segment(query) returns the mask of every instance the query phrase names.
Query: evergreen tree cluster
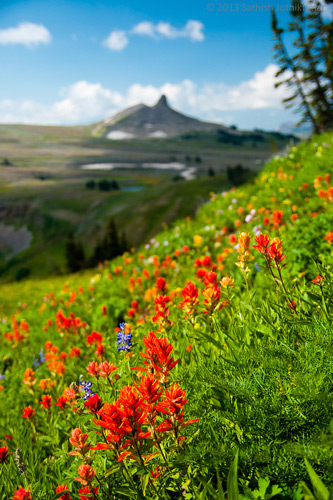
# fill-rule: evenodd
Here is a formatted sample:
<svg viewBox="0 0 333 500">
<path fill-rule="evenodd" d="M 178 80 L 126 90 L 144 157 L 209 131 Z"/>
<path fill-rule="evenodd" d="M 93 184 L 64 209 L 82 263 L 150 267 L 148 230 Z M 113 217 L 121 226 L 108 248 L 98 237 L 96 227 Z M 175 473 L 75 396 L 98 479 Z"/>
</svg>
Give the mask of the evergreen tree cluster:
<svg viewBox="0 0 333 500">
<path fill-rule="evenodd" d="M 129 250 L 129 245 L 124 232 L 119 233 L 114 219 L 110 219 L 103 239 L 97 243 L 92 255 L 86 259 L 82 243 L 75 240 L 73 233 L 69 233 L 66 245 L 66 261 L 69 272 L 75 272 L 85 268 L 95 267 L 99 262 L 103 262 L 106 260 L 111 260 Z"/>
<path fill-rule="evenodd" d="M 117 181 L 115 180 L 102 179 L 97 182 L 94 180 L 90 180 L 86 182 L 86 188 L 89 189 L 94 189 L 98 188 L 101 191 L 105 191 L 120 190 L 119 185 Z"/>
<path fill-rule="evenodd" d="M 283 100 L 286 108 L 294 107 L 296 112 L 300 112 L 301 116 L 300 124 L 310 122 L 315 133 L 319 133 L 333 129 L 333 21 L 324 21 L 322 14 L 323 5 L 317 0 L 309 0 L 305 7 L 301 0 L 292 0 L 292 5 L 290 10 L 291 20 L 285 30 L 278 25 L 276 13 L 272 9 L 272 20 L 271 25 L 274 35 L 275 42 L 274 47 L 276 59 L 280 68 L 276 74 L 279 79 L 275 86 L 286 85 L 291 94 Z M 288 49 L 283 39 L 286 32 L 295 35 L 292 52 Z M 325 0 L 327 5 L 332 1 Z"/>
</svg>

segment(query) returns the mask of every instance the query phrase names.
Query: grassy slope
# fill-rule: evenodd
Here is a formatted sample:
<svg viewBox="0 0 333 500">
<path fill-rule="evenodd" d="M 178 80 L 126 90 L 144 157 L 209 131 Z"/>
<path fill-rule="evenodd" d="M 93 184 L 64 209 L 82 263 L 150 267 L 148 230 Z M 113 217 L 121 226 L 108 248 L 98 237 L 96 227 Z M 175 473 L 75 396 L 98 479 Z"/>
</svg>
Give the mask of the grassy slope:
<svg viewBox="0 0 333 500">
<path fill-rule="evenodd" d="M 58 307 L 63 307 L 67 316 L 71 310 L 88 323 L 88 329 L 103 332 L 107 359 L 118 364 L 120 359 L 116 351 L 113 329 L 121 319 L 131 323 L 134 343 L 132 366 L 141 365 L 142 337 L 158 327 L 151 320 L 154 310 L 154 271 L 165 277 L 172 302 L 169 317 L 175 324 L 165 330 L 174 347 L 174 356 L 181 359 L 173 375 L 187 390 L 189 418 L 201 418 L 197 434 L 189 430 L 194 440 L 175 461 L 175 466 L 184 471 L 189 464 L 196 473 L 193 482 L 200 491 L 211 477 L 214 490 L 215 467 L 219 468 L 224 482 L 235 450 L 240 449 L 239 475 L 243 485 L 254 488 L 258 477 L 268 477 L 272 484 L 280 484 L 283 491 L 278 497 L 286 500 L 303 498 L 298 483 L 308 479 L 303 459 L 307 456 L 327 485 L 332 481 L 332 433 L 329 429 L 333 388 L 332 345 L 332 319 L 312 281 L 318 272 L 314 260 L 323 262 L 319 272 L 326 275 L 324 289 L 327 301 L 332 291 L 332 273 L 333 261 L 331 247 L 323 237 L 333 229 L 332 204 L 319 196 L 312 183 L 316 176 L 330 173 L 333 159 L 333 134 L 317 137 L 309 144 L 302 144 L 286 157 L 273 159 L 252 184 L 222 195 L 218 193 L 200 209 L 195 219 L 178 221 L 173 228 L 159 234 L 149 248 L 116 260 L 94 275 L 70 277 L 70 287 L 56 293 L 55 304 L 47 301 L 39 312 L 33 299 L 26 308 L 19 308 L 17 316 L 29 320 L 30 334 L 28 342 L 13 349 L 0 339 L 1 354 L 11 357 L 13 365 L 6 377 L 0 399 L 0 436 L 9 430 L 15 435 L 14 444 L 25 445 L 18 433 L 26 431 L 19 414 L 26 404 L 38 405 L 28 393 L 19 391 L 24 369 L 30 366 L 32 355 L 39 352 L 45 340 L 50 340 L 67 352 L 80 341 L 87 357 L 76 362 L 66 361 L 67 373 L 58 379 L 53 395 L 58 398 L 65 386 L 75 379 L 94 356 L 93 350 L 84 346 L 86 337 L 61 337 L 53 325 L 43 334 L 42 329 L 48 318 L 54 319 Z M 263 256 L 251 249 L 255 260 L 250 263 L 249 294 L 244 284 L 244 278 L 235 264 L 238 254 L 231 236 L 242 231 L 253 232 L 261 229 L 272 237 L 279 235 L 283 241 L 283 254 L 287 256 L 283 277 L 295 304 L 297 316 L 289 309 L 265 270 L 253 265 L 265 266 Z M 195 260 L 209 254 L 217 267 L 218 278 L 231 275 L 236 281 L 230 297 L 231 306 L 211 315 L 197 315 L 194 327 L 177 306 L 182 299 L 181 290 L 190 279 L 202 290 L 204 286 L 196 276 Z M 59 459 L 59 465 L 48 464 L 44 466 L 49 475 L 57 469 L 58 482 L 68 474 L 70 487 L 79 465 L 71 459 Z M 25 447 L 26 458 L 30 464 L 32 477 L 39 476 L 40 484 L 35 489 L 38 500 L 47 487 L 47 480 L 42 478 L 33 463 L 40 463 L 49 450 L 38 447 L 39 459 Z M 79 415 L 73 416 L 68 428 L 63 421 L 57 433 L 65 441 L 71 428 L 83 424 Z M 277 231 L 272 224 L 264 225 L 264 217 L 271 219 L 274 210 L 282 210 L 284 225 Z M 87 281 L 74 302 L 64 303 L 83 281 Z M 138 313 L 131 319 L 127 314 L 133 300 L 138 301 Z M 9 285 L 4 291 L 17 302 L 17 289 Z M 124 369 L 123 383 L 132 382 L 132 375 Z M 142 278 L 142 286 L 129 282 L 130 276 Z M 44 365 L 37 377 L 50 376 Z M 150 279 L 141 277 L 144 267 L 150 272 Z M 9 409 L 7 402 L 15 394 L 15 405 Z M 55 285 L 47 281 L 42 284 L 43 291 Z M 35 285 L 32 281 L 25 292 L 24 299 Z M 106 305 L 107 317 L 101 315 L 102 305 Z M 14 310 L 8 301 L 7 316 Z M 188 245 L 190 251 L 182 253 L 183 245 Z M 194 347 L 189 353 L 186 349 L 190 343 Z M 206 498 L 217 498 L 207 493 Z M 17 431 L 11 421 L 19 426 Z"/>
<path fill-rule="evenodd" d="M 252 170 L 258 170 L 275 149 L 283 149 L 290 139 L 267 134 L 262 142 L 245 141 L 241 146 L 219 143 L 217 135 L 195 134 L 186 139 L 112 141 L 91 137 L 89 127 L 60 127 L 9 125 L 0 125 L 0 158 L 9 158 L 13 166 L 0 166 L 0 217 L 8 224 L 18 227 L 26 225 L 33 235 L 33 240 L 29 249 L 19 255 L 9 263 L 2 258 L 0 264 L 1 282 L 12 281 L 22 268 L 30 271 L 31 277 L 44 277 L 65 272 L 65 242 L 68 232 L 72 231 L 83 243 L 88 254 L 102 234 L 109 215 L 115 216 L 120 226 L 127 232 L 130 243 L 136 247 L 161 230 L 162 222 L 169 223 L 177 218 L 193 214 L 200 204 L 207 199 L 208 193 L 214 189 L 226 189 L 230 186 L 225 180 L 226 166 L 240 163 Z M 79 168 L 81 164 L 98 161 L 161 162 L 180 161 L 196 168 L 199 179 L 189 183 L 175 183 L 171 181 L 176 171 L 158 171 L 150 169 L 120 169 L 110 172 L 87 172 Z M 140 192 L 103 193 L 85 189 L 85 182 L 92 178 L 106 178 L 116 178 L 121 187 L 144 186 L 150 188 Z M 213 179 L 207 177 L 208 168 L 214 168 L 218 175 Z"/>
</svg>

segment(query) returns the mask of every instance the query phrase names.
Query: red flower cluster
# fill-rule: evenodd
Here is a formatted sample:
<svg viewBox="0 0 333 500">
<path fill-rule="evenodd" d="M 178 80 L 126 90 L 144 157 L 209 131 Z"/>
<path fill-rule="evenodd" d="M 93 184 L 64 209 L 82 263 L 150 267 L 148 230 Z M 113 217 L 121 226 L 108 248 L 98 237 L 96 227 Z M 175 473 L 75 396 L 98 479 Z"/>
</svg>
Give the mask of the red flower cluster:
<svg viewBox="0 0 333 500">
<path fill-rule="evenodd" d="M 106 403 L 99 409 L 95 413 L 94 423 L 103 428 L 103 435 L 106 442 L 90 446 L 88 439 L 88 434 L 83 434 L 80 429 L 73 429 L 70 443 L 76 448 L 72 454 L 79 455 L 84 459 L 88 450 L 113 450 L 115 461 L 122 462 L 127 456 L 143 464 L 144 453 L 152 446 L 156 446 L 160 433 L 171 431 L 177 440 L 181 439 L 180 432 L 184 427 L 198 421 L 197 419 L 184 422 L 184 406 L 187 402 L 185 391 L 176 384 L 171 384 L 170 388 L 167 387 L 169 372 L 179 363 L 170 356 L 174 347 L 164 338 L 158 338 L 151 332 L 143 340 L 145 347 L 144 352 L 140 354 L 144 359 L 145 366 L 132 369 L 146 372 L 137 386 L 128 385 L 122 388 L 118 399 L 113 403 Z M 83 484 L 90 485 L 94 478 L 94 471 L 85 464 L 79 467 L 79 478 L 75 478 Z"/>
<path fill-rule="evenodd" d="M 155 298 L 155 313 L 156 313 L 152 318 L 153 323 L 158 323 L 164 328 L 171 326 L 172 322 L 169 319 L 169 315 L 170 313 L 168 305 L 171 301 L 169 297 L 167 296 L 160 295 Z"/>
<path fill-rule="evenodd" d="M 179 303 L 179 306 L 185 314 L 185 318 L 191 319 L 195 316 L 196 312 L 196 308 L 199 302 L 198 297 L 198 290 L 193 283 L 194 282 L 189 281 L 185 286 L 182 291 L 182 295 L 184 299 L 183 301 Z"/>
<path fill-rule="evenodd" d="M 47 411 L 52 405 L 52 397 L 48 395 L 43 395 L 42 400 L 41 399 L 40 403 Z"/>
<path fill-rule="evenodd" d="M 127 313 L 129 317 L 132 317 L 136 315 L 138 311 L 138 302 L 134 300 L 134 301 L 131 302 L 131 307 Z"/>
<path fill-rule="evenodd" d="M 59 497 L 57 497 L 61 500 L 71 500 L 71 498 L 68 492 L 68 486 L 64 485 L 61 485 L 57 486 L 56 491 L 57 495 L 58 494 L 64 491 L 65 493 Z"/>
<path fill-rule="evenodd" d="M 100 378 L 98 377 L 104 378 L 109 380 L 110 375 L 116 370 L 117 370 L 117 367 L 111 363 L 107 361 L 104 361 L 98 364 L 97 362 L 93 361 L 91 362 L 90 362 L 86 368 L 88 374 L 95 378 Z"/>
<path fill-rule="evenodd" d="M 11 500 L 31 500 L 31 495 L 29 489 L 27 489 L 27 490 L 22 487 L 19 488 L 19 489 L 14 492 L 14 495 Z"/>
<path fill-rule="evenodd" d="M 272 213 L 272 222 L 274 226 L 274 227 L 278 228 L 279 227 L 283 224 L 282 217 L 283 219 L 283 212 L 279 210 L 277 210 Z"/>
<path fill-rule="evenodd" d="M 35 409 L 31 408 L 33 407 L 28 406 L 23 410 L 23 414 L 21 415 L 23 418 L 27 418 L 29 420 L 33 419 L 32 418 L 35 414 Z"/>
<path fill-rule="evenodd" d="M 144 353 L 140 353 L 145 360 L 144 362 L 147 372 L 153 374 L 155 379 L 159 379 L 160 383 L 164 384 L 168 382 L 168 373 L 175 367 L 179 360 L 174 361 L 170 356 L 173 349 L 172 345 L 168 342 L 166 338 L 157 338 L 154 332 L 149 332 L 148 336 L 143 338 L 143 342 L 145 346 Z M 137 369 L 136 367 L 131 369 Z"/>
<path fill-rule="evenodd" d="M 3 334 L 4 338 L 14 346 L 15 346 L 19 343 L 24 341 L 26 338 L 29 331 L 29 327 L 28 323 L 24 320 L 17 320 L 14 315 L 11 317 L 12 327 L 12 331 Z"/>
<path fill-rule="evenodd" d="M 56 321 L 57 329 L 61 332 L 65 332 L 75 334 L 77 334 L 80 328 L 85 328 L 86 324 L 86 323 L 81 321 L 81 318 L 75 316 L 73 312 L 70 313 L 69 317 L 65 316 L 62 310 L 58 310 L 57 314 L 56 315 Z"/>
<path fill-rule="evenodd" d="M 265 256 L 267 262 L 270 266 L 270 262 L 273 261 L 276 267 L 283 261 L 286 257 L 282 255 L 282 241 L 278 238 L 274 238 L 269 245 L 269 238 L 266 234 L 261 234 L 255 238 L 258 245 L 253 245 L 253 248 L 257 249 L 261 253 Z"/>
<path fill-rule="evenodd" d="M 218 306 L 219 311 L 222 307 L 227 306 L 228 301 L 224 300 L 225 301 L 220 302 L 221 290 L 217 283 L 217 274 L 213 272 L 209 272 L 206 276 L 205 281 L 205 289 L 201 292 L 204 297 L 204 303 L 205 307 L 204 314 L 212 315 Z"/>
<path fill-rule="evenodd" d="M 99 488 L 98 487 L 86 486 L 78 490 L 78 492 L 80 496 L 80 500 L 93 500 L 95 499 Z"/>
<path fill-rule="evenodd" d="M 196 273 L 197 277 L 203 280 L 204 280 L 208 271 L 213 271 L 215 270 L 217 266 L 213 263 L 211 258 L 209 255 L 205 255 L 204 257 L 196 259 L 194 265 L 197 269 L 198 268 Z"/>
<path fill-rule="evenodd" d="M 6 446 L 2 447 L 0 447 L 0 463 L 5 463 L 6 460 L 10 454 L 11 454 Z"/>
</svg>

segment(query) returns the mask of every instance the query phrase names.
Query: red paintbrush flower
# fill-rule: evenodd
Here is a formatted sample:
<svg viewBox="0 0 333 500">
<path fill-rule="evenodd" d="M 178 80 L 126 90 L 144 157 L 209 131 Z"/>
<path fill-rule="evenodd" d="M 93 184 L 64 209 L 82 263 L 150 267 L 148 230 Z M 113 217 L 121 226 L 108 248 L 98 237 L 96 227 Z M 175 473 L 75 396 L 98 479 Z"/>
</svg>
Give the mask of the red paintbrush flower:
<svg viewBox="0 0 333 500">
<path fill-rule="evenodd" d="M 23 418 L 32 419 L 32 418 L 35 414 L 35 409 L 31 408 L 33 407 L 28 406 L 23 410 L 23 414 L 21 415 Z"/>
<path fill-rule="evenodd" d="M 19 488 L 19 489 L 14 492 L 14 495 L 11 500 L 31 500 L 31 495 L 29 489 L 27 489 L 27 490 L 22 487 Z"/>
<path fill-rule="evenodd" d="M 58 407 L 62 410 L 64 410 L 65 407 L 68 401 L 68 399 L 66 397 L 62 396 L 60 396 L 55 404 L 55 406 L 60 406 Z"/>
<path fill-rule="evenodd" d="M 78 490 L 78 492 L 80 496 L 80 500 L 91 500 L 95 499 L 98 491 L 99 487 L 85 486 L 85 487 Z"/>
<path fill-rule="evenodd" d="M 101 398 L 96 394 L 90 396 L 84 404 L 85 408 L 89 409 L 92 413 L 96 413 L 102 408 L 103 404 L 103 402 Z"/>
<path fill-rule="evenodd" d="M 52 397 L 48 395 L 44 395 L 41 400 L 40 403 L 47 411 L 51 406 L 52 404 Z"/>
<path fill-rule="evenodd" d="M 314 280 L 312 280 L 313 283 L 317 285 L 322 285 L 323 281 L 324 281 L 324 277 L 323 277 L 318 274 Z"/>
<path fill-rule="evenodd" d="M 99 364 L 95 361 L 91 361 L 86 368 L 88 374 L 95 378 L 97 378 L 101 375 L 99 373 L 100 371 Z"/>
<path fill-rule="evenodd" d="M 79 477 L 75 478 L 78 482 L 80 482 L 83 486 L 90 485 L 93 481 L 95 477 L 96 473 L 96 470 L 93 470 L 90 465 L 86 464 L 81 464 L 78 469 Z"/>
<path fill-rule="evenodd" d="M 6 460 L 10 454 L 11 454 L 6 446 L 2 447 L 0 447 L 0 463 L 5 463 Z"/>
<path fill-rule="evenodd" d="M 75 451 L 71 452 L 70 451 L 70 455 L 78 455 L 84 458 L 84 455 L 88 452 L 90 448 L 90 443 L 86 441 L 88 441 L 88 437 L 89 437 L 87 433 L 82 433 L 81 429 L 77 428 L 72 430 L 71 435 L 69 439 L 70 444 L 74 447 Z"/>
<path fill-rule="evenodd" d="M 117 370 L 117 367 L 111 363 L 107 362 L 109 361 L 105 361 L 99 364 L 99 374 L 101 378 L 108 378 L 111 374 L 113 371 Z"/>
<path fill-rule="evenodd" d="M 56 493 L 58 494 L 64 491 L 65 493 L 59 497 L 57 497 L 61 500 L 71 500 L 71 498 L 69 495 L 68 490 L 68 486 L 67 486 L 64 484 L 56 487 Z"/>
<path fill-rule="evenodd" d="M 257 249 L 260 253 L 266 254 L 267 253 L 267 249 L 269 242 L 269 237 L 265 234 L 260 234 L 260 235 L 255 237 L 257 244 L 258 245 L 253 245 L 253 248 Z"/>
</svg>

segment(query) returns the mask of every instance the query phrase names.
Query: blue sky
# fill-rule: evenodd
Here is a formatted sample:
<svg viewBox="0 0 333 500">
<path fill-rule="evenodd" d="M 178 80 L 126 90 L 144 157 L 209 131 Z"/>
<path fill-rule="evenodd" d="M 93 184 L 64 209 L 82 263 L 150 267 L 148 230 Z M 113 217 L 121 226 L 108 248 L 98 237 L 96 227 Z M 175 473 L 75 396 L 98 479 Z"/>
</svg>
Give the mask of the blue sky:
<svg viewBox="0 0 333 500">
<path fill-rule="evenodd" d="M 228 124 L 234 123 L 243 128 L 258 127 L 276 129 L 283 122 L 297 119 L 292 113 L 285 111 L 280 103 L 284 90 L 273 90 L 275 66 L 272 49 L 269 4 L 276 8 L 282 25 L 288 20 L 287 8 L 289 4 L 286 0 L 258 1 L 230 1 L 224 4 L 218 1 L 188 0 L 159 2 L 127 0 L 59 0 L 55 2 L 22 0 L 2 0 L 0 6 L 0 55 L 4 76 L 0 81 L 0 122 L 69 124 L 90 123 L 138 102 L 153 104 L 162 92 L 166 93 L 172 106 L 191 115 Z"/>
</svg>

